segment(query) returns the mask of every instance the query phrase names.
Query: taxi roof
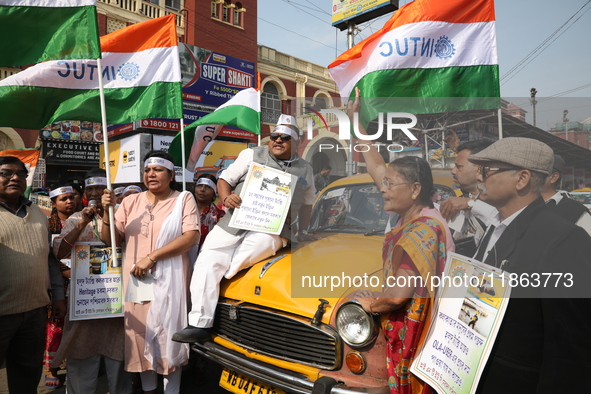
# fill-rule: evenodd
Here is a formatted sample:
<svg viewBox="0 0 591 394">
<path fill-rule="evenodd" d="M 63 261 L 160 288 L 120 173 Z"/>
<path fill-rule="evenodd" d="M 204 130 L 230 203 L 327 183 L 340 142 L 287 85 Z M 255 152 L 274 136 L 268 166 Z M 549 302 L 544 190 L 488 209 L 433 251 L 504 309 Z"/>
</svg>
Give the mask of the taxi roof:
<svg viewBox="0 0 591 394">
<path fill-rule="evenodd" d="M 343 186 L 362 183 L 368 183 L 373 182 L 372 177 L 367 173 L 345 177 L 331 183 L 328 187 L 332 188 L 334 187 Z M 451 173 L 451 169 L 444 169 L 439 168 L 435 169 L 432 169 L 434 184 L 439 184 L 443 185 L 448 186 L 457 191 L 454 185 L 453 178 Z"/>
</svg>

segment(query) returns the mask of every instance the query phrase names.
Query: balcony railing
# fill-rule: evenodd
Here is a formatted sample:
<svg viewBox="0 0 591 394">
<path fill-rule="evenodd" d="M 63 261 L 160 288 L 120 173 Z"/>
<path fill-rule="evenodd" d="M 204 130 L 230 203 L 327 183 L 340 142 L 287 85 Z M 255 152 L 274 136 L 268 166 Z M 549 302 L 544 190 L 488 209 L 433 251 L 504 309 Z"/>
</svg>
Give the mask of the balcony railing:
<svg viewBox="0 0 591 394">
<path fill-rule="evenodd" d="M 327 69 L 319 65 L 299 59 L 295 57 L 275 50 L 271 48 L 260 45 L 258 47 L 258 55 L 259 61 L 266 61 L 278 64 L 292 68 L 314 75 L 318 77 L 332 80 Z"/>
<path fill-rule="evenodd" d="M 97 0 L 97 4 L 108 4 L 110 7 L 119 8 L 125 11 L 144 16 L 152 19 L 172 14 L 176 16 L 177 27 L 184 28 L 184 19 L 181 12 L 170 9 L 154 4 L 140 0 Z"/>
</svg>

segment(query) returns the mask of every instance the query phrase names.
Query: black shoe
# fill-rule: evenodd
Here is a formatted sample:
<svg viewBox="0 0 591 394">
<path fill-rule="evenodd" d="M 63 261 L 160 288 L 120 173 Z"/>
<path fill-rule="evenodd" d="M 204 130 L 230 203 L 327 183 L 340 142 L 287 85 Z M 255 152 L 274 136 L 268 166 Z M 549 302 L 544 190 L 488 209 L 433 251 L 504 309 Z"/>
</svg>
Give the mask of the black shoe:
<svg viewBox="0 0 591 394">
<path fill-rule="evenodd" d="M 211 337 L 207 328 L 200 328 L 191 326 L 187 326 L 187 327 L 180 331 L 175 333 L 172 337 L 172 340 L 176 342 L 186 343 L 205 342 L 211 340 Z"/>
</svg>

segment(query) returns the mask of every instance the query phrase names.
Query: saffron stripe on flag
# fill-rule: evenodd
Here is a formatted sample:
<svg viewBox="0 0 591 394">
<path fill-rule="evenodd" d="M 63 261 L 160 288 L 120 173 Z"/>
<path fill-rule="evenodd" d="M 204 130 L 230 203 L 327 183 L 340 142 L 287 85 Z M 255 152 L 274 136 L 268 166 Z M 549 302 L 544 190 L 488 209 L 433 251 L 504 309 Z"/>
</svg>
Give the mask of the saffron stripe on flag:
<svg viewBox="0 0 591 394">
<path fill-rule="evenodd" d="M 101 74 L 105 76 L 105 96 L 107 123 L 127 123 L 146 118 L 182 118 L 182 112 L 180 61 L 176 37 L 175 16 L 171 15 L 136 24 L 119 30 L 114 41 L 112 34 L 101 38 L 113 52 L 104 51 Z M 60 60 L 41 63 L 0 81 L 0 124 L 4 126 L 37 129 L 58 120 L 79 119 L 100 122 L 99 90 L 97 60 Z M 139 52 L 119 52 L 123 48 L 145 48 Z M 36 108 L 32 116 L 31 108 Z M 161 36 L 155 39 L 154 34 Z"/>
<path fill-rule="evenodd" d="M 497 50 L 496 45 L 486 46 L 473 45 L 477 42 L 488 42 L 495 43 L 495 22 L 478 23 L 465 25 L 442 22 L 428 22 L 424 23 L 407 25 L 389 32 L 366 48 L 364 59 L 358 59 L 335 66 L 331 69 L 331 73 L 340 88 L 340 93 L 345 97 L 350 96 L 353 88 L 362 76 L 373 71 L 385 69 L 413 69 L 498 64 Z M 338 73 L 346 68 L 346 72 Z"/>
<path fill-rule="evenodd" d="M 128 26 L 127 28 L 119 30 L 101 38 L 101 48 L 103 52 L 138 52 L 153 48 L 174 47 L 178 47 L 178 42 L 176 34 L 176 17 L 173 13 L 167 16 Z"/>
<path fill-rule="evenodd" d="M 492 0 L 457 0 L 435 1 L 416 0 L 406 4 L 394 13 L 393 17 L 387 21 L 381 29 L 342 54 L 327 67 L 331 68 L 349 60 L 359 58 L 366 49 L 368 45 L 389 31 L 396 29 L 407 24 L 434 21 L 440 21 L 452 23 L 459 23 L 463 24 L 495 21 L 494 4 Z"/>
<path fill-rule="evenodd" d="M 341 55 L 328 66 L 331 75 L 337 84 L 342 97 L 354 98 L 355 86 L 360 88 L 363 101 L 360 122 L 366 125 L 382 112 L 404 111 L 414 113 L 432 113 L 476 109 L 489 109 L 498 108 L 500 104 L 500 93 L 494 11 L 494 0 L 415 0 L 400 8 L 380 30 Z"/>
</svg>

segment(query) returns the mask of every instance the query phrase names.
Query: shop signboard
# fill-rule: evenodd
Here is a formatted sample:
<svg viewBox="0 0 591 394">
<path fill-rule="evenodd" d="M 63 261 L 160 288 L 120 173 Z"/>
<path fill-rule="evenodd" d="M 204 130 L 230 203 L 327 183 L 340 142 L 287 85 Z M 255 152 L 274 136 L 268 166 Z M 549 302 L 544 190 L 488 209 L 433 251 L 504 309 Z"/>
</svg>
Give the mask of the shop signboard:
<svg viewBox="0 0 591 394">
<path fill-rule="evenodd" d="M 112 184 L 131 183 L 138 183 L 142 182 L 142 172 L 143 166 L 142 159 L 147 152 L 151 150 L 152 142 L 151 134 L 138 134 L 115 141 L 109 142 L 109 164 Z M 100 145 L 100 168 L 106 168 L 103 145 Z"/>
<path fill-rule="evenodd" d="M 342 30 L 347 29 L 347 22 L 350 21 L 356 24 L 362 23 L 371 19 L 376 18 L 389 12 L 392 12 L 398 9 L 398 0 L 358 0 L 354 1 L 344 0 L 332 0 L 332 25 Z"/>
<path fill-rule="evenodd" d="M 43 155 L 47 165 L 63 165 L 65 164 L 81 166 L 97 166 L 99 162 L 99 144 L 93 143 L 86 143 L 81 141 L 65 140 L 42 140 Z"/>
<path fill-rule="evenodd" d="M 226 102 L 241 90 L 255 86 L 255 63 L 183 43 L 180 43 L 179 49 L 183 88 L 184 118 L 186 126 L 208 113 L 212 112 L 218 107 Z"/>
</svg>

